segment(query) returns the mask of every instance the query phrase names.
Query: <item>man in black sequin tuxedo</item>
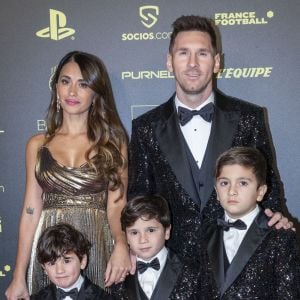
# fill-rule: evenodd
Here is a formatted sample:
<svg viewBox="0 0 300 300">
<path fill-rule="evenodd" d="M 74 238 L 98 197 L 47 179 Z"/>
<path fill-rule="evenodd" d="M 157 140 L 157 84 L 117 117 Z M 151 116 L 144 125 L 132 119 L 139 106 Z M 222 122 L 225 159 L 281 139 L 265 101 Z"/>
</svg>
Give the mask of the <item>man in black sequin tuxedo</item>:
<svg viewBox="0 0 300 300">
<path fill-rule="evenodd" d="M 216 185 L 217 197 L 225 212 L 224 217 L 213 224 L 209 225 L 206 231 L 206 237 L 209 260 L 219 292 L 220 299 L 224 300 L 237 299 L 300 299 L 300 274 L 298 250 L 295 231 L 289 230 L 277 230 L 267 225 L 268 219 L 257 203 L 262 201 L 267 189 L 266 182 L 266 161 L 260 152 L 252 147 L 237 147 L 228 150 L 221 155 L 217 161 L 216 170 Z"/>
<path fill-rule="evenodd" d="M 213 90 L 213 74 L 219 71 L 220 65 L 220 55 L 217 50 L 216 34 L 211 21 L 205 18 L 194 16 L 184 16 L 177 19 L 173 25 L 174 29 L 171 37 L 167 65 L 168 69 L 174 73 L 176 85 L 176 93 L 165 103 L 133 120 L 131 142 L 129 148 L 129 198 L 139 194 L 152 193 L 159 193 L 168 200 L 172 215 L 172 234 L 168 246 L 176 252 L 180 257 L 197 257 L 200 247 L 201 225 L 204 217 L 213 220 L 222 215 L 222 209 L 216 201 L 213 187 L 214 181 L 214 169 L 216 158 L 225 150 L 231 147 L 245 145 L 257 147 L 263 152 L 267 159 L 269 167 L 268 171 L 269 189 L 265 202 L 265 206 L 275 211 L 281 211 L 280 198 L 280 185 L 272 167 L 273 159 L 270 141 L 267 133 L 263 109 L 258 106 L 235 98 L 229 97 L 217 90 Z M 195 113 L 184 113 L 178 116 L 179 107 L 195 110 L 204 109 L 203 118 Z M 276 213 L 273 219 L 274 223 L 280 218 L 282 214 Z M 187 122 L 191 114 L 191 120 Z"/>
</svg>

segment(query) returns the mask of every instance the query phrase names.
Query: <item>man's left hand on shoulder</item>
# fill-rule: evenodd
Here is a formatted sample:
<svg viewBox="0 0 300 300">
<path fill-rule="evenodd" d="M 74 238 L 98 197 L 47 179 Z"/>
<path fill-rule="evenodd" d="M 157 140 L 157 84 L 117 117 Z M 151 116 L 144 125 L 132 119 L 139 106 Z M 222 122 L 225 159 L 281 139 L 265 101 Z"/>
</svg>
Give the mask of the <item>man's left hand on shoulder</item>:
<svg viewBox="0 0 300 300">
<path fill-rule="evenodd" d="M 265 213 L 270 219 L 268 223 L 269 227 L 270 226 L 276 225 L 275 226 L 276 229 L 280 229 L 282 228 L 287 230 L 288 229 L 292 229 L 293 231 L 297 231 L 296 230 L 293 226 L 293 222 L 288 220 L 288 218 L 284 217 L 282 213 L 278 212 L 274 212 L 271 210 L 267 208 L 266 210 L 265 208 Z"/>
</svg>

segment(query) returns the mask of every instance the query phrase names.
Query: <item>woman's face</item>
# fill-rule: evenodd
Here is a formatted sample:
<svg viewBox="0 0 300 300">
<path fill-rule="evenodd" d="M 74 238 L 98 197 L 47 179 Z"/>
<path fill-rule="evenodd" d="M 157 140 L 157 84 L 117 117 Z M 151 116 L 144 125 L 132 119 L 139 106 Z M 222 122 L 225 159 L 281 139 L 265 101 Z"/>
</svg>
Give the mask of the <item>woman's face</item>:
<svg viewBox="0 0 300 300">
<path fill-rule="evenodd" d="M 87 117 L 90 106 L 92 105 L 95 93 L 91 88 L 89 88 L 85 80 L 83 79 L 81 71 L 77 63 L 75 62 L 70 62 L 65 64 L 61 71 L 56 85 L 57 91 L 57 95 L 59 99 L 60 104 L 64 114 L 75 115 L 82 115 Z"/>
</svg>

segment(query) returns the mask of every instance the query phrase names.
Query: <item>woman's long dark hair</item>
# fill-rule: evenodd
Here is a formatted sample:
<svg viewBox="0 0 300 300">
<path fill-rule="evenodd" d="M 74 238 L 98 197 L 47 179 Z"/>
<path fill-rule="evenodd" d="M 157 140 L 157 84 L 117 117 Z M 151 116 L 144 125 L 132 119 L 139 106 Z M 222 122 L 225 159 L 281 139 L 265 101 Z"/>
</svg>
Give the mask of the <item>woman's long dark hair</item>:
<svg viewBox="0 0 300 300">
<path fill-rule="evenodd" d="M 126 167 L 127 161 L 121 153 L 121 149 L 124 145 L 127 146 L 128 139 L 125 131 L 117 112 L 112 89 L 108 73 L 104 64 L 98 57 L 88 53 L 78 51 L 74 51 L 65 55 L 59 63 L 51 80 L 51 102 L 48 109 L 47 116 L 47 128 L 45 144 L 49 142 L 55 135 L 62 125 L 63 119 L 62 109 L 57 113 L 57 83 L 62 69 L 67 63 L 72 62 L 77 63 L 81 71 L 83 78 L 87 84 L 95 93 L 93 101 L 88 113 L 87 128 L 87 137 L 92 142 L 92 146 L 88 150 L 85 155 L 87 162 L 108 181 L 110 190 L 123 189 L 119 171 Z M 90 158 L 90 153 L 95 151 L 96 155 Z"/>
</svg>

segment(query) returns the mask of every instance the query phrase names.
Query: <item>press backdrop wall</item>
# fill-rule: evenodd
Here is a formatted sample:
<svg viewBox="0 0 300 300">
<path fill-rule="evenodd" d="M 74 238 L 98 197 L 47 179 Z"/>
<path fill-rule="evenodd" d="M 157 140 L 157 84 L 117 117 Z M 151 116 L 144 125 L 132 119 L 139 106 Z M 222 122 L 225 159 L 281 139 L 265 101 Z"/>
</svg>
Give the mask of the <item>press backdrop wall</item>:
<svg viewBox="0 0 300 300">
<path fill-rule="evenodd" d="M 132 118 L 167 100 L 174 91 L 174 81 L 171 74 L 166 71 L 165 63 L 172 21 L 182 14 L 197 14 L 211 17 L 219 24 L 224 54 L 224 71 L 218 75 L 218 87 L 226 93 L 266 107 L 280 174 L 284 187 L 288 210 L 296 219 L 300 217 L 299 187 L 300 169 L 299 158 L 300 138 L 299 105 L 300 83 L 299 51 L 300 47 L 299 31 L 300 0 L 189 0 L 185 1 L 179 0 L 142 1 L 132 0 L 59 0 L 53 1 L 12 0 L 1 1 L 0 18 L 0 37 L 1 41 L 0 64 L 0 278 L 0 299 L 11 278 L 16 252 L 19 216 L 22 206 L 25 181 L 25 145 L 29 137 L 45 130 L 44 117 L 50 99 L 49 80 L 52 72 L 60 58 L 70 50 L 80 50 L 93 53 L 103 59 L 109 71 L 120 116 L 130 136 Z"/>
</svg>

